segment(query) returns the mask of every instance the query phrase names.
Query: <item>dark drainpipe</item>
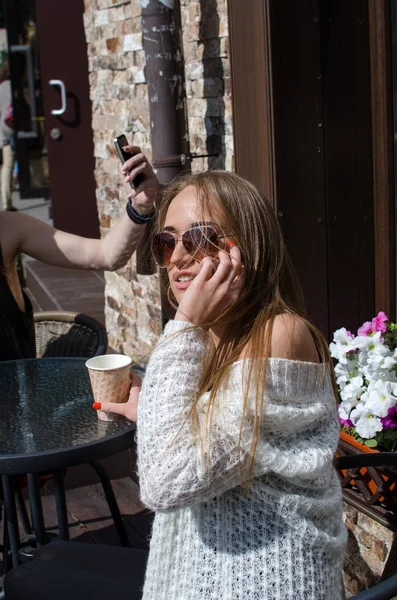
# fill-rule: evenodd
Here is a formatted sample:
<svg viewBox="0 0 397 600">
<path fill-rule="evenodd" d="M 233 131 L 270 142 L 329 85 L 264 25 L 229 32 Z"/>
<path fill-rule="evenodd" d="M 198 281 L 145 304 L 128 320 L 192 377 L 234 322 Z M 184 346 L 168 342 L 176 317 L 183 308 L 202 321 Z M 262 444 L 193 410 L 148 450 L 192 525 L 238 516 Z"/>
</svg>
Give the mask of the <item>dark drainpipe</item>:
<svg viewBox="0 0 397 600">
<path fill-rule="evenodd" d="M 168 184 L 182 171 L 190 170 L 189 152 L 185 98 L 185 87 L 180 8 L 179 0 L 141 0 L 142 14 L 143 45 L 146 63 L 146 77 L 148 88 L 153 158 L 153 163 L 158 173 L 158 177 L 161 184 Z"/>
<path fill-rule="evenodd" d="M 166 185 L 182 172 L 190 170 L 190 162 L 185 101 L 185 85 L 179 0 L 141 0 L 143 41 L 146 63 L 146 77 L 148 89 L 153 164 L 161 185 Z M 150 234 L 149 227 L 138 249 L 137 270 L 140 274 L 153 274 L 155 270 L 148 244 Z M 167 300 L 162 282 L 161 289 L 162 312 L 166 319 L 173 317 L 173 311 Z"/>
</svg>

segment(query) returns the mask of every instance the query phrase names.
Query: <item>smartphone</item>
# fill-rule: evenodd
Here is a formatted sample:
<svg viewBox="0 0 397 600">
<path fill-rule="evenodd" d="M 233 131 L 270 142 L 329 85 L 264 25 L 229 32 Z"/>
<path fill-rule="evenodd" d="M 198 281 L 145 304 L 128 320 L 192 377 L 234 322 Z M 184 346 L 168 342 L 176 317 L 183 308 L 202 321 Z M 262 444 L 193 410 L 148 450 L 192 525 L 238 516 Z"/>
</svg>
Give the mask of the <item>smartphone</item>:
<svg viewBox="0 0 397 600">
<path fill-rule="evenodd" d="M 123 134 L 114 138 L 114 144 L 118 155 L 123 165 L 133 154 L 124 151 L 123 148 L 128 145 L 128 141 L 125 135 Z M 130 182 L 130 186 L 134 189 L 138 187 L 145 180 L 145 176 L 141 173 L 140 173 Z"/>
</svg>

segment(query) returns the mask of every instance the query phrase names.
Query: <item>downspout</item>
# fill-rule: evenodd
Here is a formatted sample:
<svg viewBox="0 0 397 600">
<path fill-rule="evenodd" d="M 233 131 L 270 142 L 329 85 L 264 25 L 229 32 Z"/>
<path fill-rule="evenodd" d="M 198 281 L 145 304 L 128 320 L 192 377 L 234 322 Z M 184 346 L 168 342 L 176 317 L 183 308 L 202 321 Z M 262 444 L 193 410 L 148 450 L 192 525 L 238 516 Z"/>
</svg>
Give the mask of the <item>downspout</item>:
<svg viewBox="0 0 397 600">
<path fill-rule="evenodd" d="M 180 9 L 179 0 L 141 0 L 143 44 L 145 55 L 149 105 L 153 165 L 161 185 L 166 185 L 182 172 L 190 171 L 190 160 L 185 103 L 185 86 Z M 156 272 L 148 245 L 150 233 L 148 230 L 138 248 L 137 259 L 137 272 L 141 274 L 151 274 Z M 169 313 L 168 303 L 162 295 L 162 304 L 163 312 Z"/>
<path fill-rule="evenodd" d="M 146 63 L 146 78 L 148 86 L 153 162 L 154 166 L 157 170 L 160 183 L 165 185 L 169 183 L 182 171 L 190 170 L 186 112 L 185 107 L 185 84 L 182 39 L 180 7 L 179 0 L 141 0 L 142 14 L 143 45 Z"/>
</svg>

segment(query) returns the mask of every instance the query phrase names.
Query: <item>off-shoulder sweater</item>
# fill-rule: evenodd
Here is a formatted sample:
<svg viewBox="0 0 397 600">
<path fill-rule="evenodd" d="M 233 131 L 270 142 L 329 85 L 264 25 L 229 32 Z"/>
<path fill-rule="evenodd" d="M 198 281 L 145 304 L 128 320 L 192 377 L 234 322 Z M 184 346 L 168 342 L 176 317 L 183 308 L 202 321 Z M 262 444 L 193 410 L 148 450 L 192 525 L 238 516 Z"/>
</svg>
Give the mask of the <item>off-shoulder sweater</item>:
<svg viewBox="0 0 397 600">
<path fill-rule="evenodd" d="M 234 362 L 229 380 L 216 397 L 216 408 L 212 418 L 209 454 L 205 453 L 195 435 L 188 415 L 196 392 L 204 359 L 208 350 L 208 334 L 183 321 L 170 321 L 149 361 L 139 401 L 137 432 L 141 500 L 146 506 L 156 511 L 142 600 L 338 600 L 342 598 L 342 564 L 347 532 L 342 521 L 341 486 L 332 463 L 338 440 L 335 400 L 325 365 L 274 358 L 269 358 L 261 429 L 249 489 L 242 488 L 240 464 L 245 465 L 253 432 L 251 414 L 245 418 L 239 443 L 247 359 Z M 199 412 L 204 416 L 208 393 L 200 399 Z"/>
</svg>

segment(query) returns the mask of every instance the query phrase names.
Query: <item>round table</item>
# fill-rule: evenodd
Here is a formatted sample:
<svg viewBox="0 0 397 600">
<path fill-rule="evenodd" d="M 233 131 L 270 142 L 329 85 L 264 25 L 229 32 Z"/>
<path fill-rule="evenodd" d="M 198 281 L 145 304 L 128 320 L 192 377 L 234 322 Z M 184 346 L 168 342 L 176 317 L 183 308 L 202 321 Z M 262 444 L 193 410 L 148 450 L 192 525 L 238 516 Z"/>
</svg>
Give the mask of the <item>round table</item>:
<svg viewBox="0 0 397 600">
<path fill-rule="evenodd" d="M 60 538 L 66 540 L 69 536 L 63 480 L 63 472 L 66 467 L 90 462 L 99 475 L 123 545 L 127 545 L 126 534 L 111 485 L 102 466 L 95 461 L 132 447 L 136 426 L 124 418 L 111 422 L 100 421 L 92 408 L 93 398 L 85 360 L 78 358 L 44 358 L 0 362 L 0 474 L 2 478 L 4 497 L 13 563 L 18 563 L 19 536 L 13 487 L 10 477 L 27 473 L 33 525 L 38 544 L 43 543 L 44 535 L 44 522 L 40 499 L 39 472 L 50 471 L 54 477 L 54 493 L 57 505 Z"/>
</svg>

